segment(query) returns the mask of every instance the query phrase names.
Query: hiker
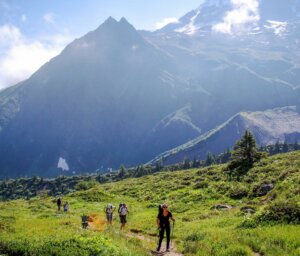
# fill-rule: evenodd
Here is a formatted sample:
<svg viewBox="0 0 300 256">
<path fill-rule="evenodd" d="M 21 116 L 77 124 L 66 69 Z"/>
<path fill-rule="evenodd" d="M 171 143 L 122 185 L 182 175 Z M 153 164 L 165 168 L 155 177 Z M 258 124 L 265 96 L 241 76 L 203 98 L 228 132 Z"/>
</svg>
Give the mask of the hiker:
<svg viewBox="0 0 300 256">
<path fill-rule="evenodd" d="M 85 215 L 83 215 L 81 216 L 82 222 L 82 227 L 83 229 L 87 229 L 88 225 L 89 216 Z"/>
<path fill-rule="evenodd" d="M 58 211 L 60 211 L 62 203 L 62 200 L 60 196 L 57 200 L 57 203 Z"/>
<path fill-rule="evenodd" d="M 109 224 L 112 224 L 113 215 L 114 209 L 115 211 L 115 206 L 111 205 L 113 204 L 108 204 L 106 208 L 105 207 L 105 211 L 108 225 Z"/>
<path fill-rule="evenodd" d="M 172 214 L 168 209 L 168 205 L 166 204 L 164 204 L 159 206 L 159 212 L 157 218 L 157 224 L 159 231 L 159 242 L 157 248 L 157 252 L 159 252 L 161 247 L 162 241 L 164 237 L 164 232 L 166 231 L 167 242 L 166 247 L 166 251 L 169 252 L 170 250 L 170 223 L 169 219 L 171 219 L 175 224 L 175 220 L 172 215 Z"/>
<path fill-rule="evenodd" d="M 125 203 L 121 203 L 123 204 L 120 204 L 119 209 L 119 213 L 121 225 L 120 229 L 123 229 L 124 228 L 127 221 L 126 222 L 126 217 L 128 213 L 129 213 L 128 208 Z"/>
<path fill-rule="evenodd" d="M 64 212 L 68 212 L 69 208 L 69 204 L 70 203 L 66 202 L 63 207 L 64 207 Z"/>
</svg>

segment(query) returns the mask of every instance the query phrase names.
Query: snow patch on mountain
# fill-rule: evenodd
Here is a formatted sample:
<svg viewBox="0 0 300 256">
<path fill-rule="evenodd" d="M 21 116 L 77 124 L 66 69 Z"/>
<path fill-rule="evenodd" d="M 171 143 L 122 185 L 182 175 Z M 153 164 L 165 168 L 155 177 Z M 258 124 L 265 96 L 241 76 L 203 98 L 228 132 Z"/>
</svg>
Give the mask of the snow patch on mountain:
<svg viewBox="0 0 300 256">
<path fill-rule="evenodd" d="M 60 168 L 64 171 L 69 171 L 69 167 L 67 163 L 66 159 L 65 159 L 61 157 L 60 157 L 58 161 L 57 168 Z"/>
<path fill-rule="evenodd" d="M 296 107 L 292 106 L 291 107 L 279 108 L 270 110 L 253 112 L 246 113 L 245 111 L 240 114 L 244 117 L 246 123 L 246 127 L 251 130 L 255 130 L 255 127 L 259 127 L 265 134 L 269 135 L 264 137 L 260 142 L 260 143 L 265 145 L 272 144 L 276 142 L 276 140 L 283 142 L 285 139 L 286 134 L 299 133 L 300 131 L 300 114 L 296 111 Z"/>
<path fill-rule="evenodd" d="M 194 16 L 190 19 L 190 23 L 189 23 L 183 27 L 180 28 L 175 30 L 175 32 L 183 33 L 189 35 L 193 35 L 198 29 L 199 28 L 195 25 L 195 21 L 199 14 L 200 14 L 200 10 L 198 10 Z"/>
</svg>

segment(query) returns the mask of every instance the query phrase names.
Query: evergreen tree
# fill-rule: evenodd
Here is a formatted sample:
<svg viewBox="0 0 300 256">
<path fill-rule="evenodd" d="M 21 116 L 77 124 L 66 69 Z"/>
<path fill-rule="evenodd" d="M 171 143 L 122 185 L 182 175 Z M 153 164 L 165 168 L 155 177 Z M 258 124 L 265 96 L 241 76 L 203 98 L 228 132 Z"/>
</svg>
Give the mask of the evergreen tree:
<svg viewBox="0 0 300 256">
<path fill-rule="evenodd" d="M 189 158 L 187 157 L 185 157 L 183 161 L 183 169 L 189 169 L 191 167 Z"/>
<path fill-rule="evenodd" d="M 156 163 L 155 168 L 155 172 L 158 172 L 162 170 L 162 165 L 160 163 Z"/>
<path fill-rule="evenodd" d="M 283 150 L 282 148 L 283 153 L 285 153 L 289 151 L 289 147 L 287 141 L 288 140 L 285 140 L 283 146 Z"/>
<path fill-rule="evenodd" d="M 205 166 L 209 166 L 215 164 L 216 164 L 216 160 L 214 155 L 210 152 L 208 152 L 206 158 L 205 162 Z"/>
<path fill-rule="evenodd" d="M 118 178 L 124 178 L 126 173 L 126 169 L 124 165 L 123 164 L 120 166 L 120 170 L 118 174 Z"/>
<path fill-rule="evenodd" d="M 239 180 L 242 175 L 245 175 L 248 171 L 248 170 L 252 168 L 254 163 L 260 160 L 265 154 L 257 151 L 255 138 L 254 137 L 250 131 L 246 130 L 245 133 L 242 138 L 238 141 L 236 143 L 232 152 L 232 155 L 230 163 L 228 165 L 225 170 L 231 177 L 235 177 Z"/>
<path fill-rule="evenodd" d="M 195 158 L 197 157 L 194 157 L 192 164 L 192 168 L 196 168 L 200 167 L 200 161 Z"/>
<path fill-rule="evenodd" d="M 273 154 L 277 154 L 281 152 L 280 144 L 278 140 L 275 145 L 275 147 L 273 153 Z"/>
<path fill-rule="evenodd" d="M 296 139 L 293 146 L 293 150 L 295 150 L 295 151 L 300 149 L 300 145 L 298 143 L 297 139 Z"/>
<path fill-rule="evenodd" d="M 228 150 L 225 150 L 223 154 L 221 155 L 220 159 L 220 163 L 226 163 L 230 160 L 231 156 L 231 152 L 230 149 L 226 149 Z"/>
</svg>

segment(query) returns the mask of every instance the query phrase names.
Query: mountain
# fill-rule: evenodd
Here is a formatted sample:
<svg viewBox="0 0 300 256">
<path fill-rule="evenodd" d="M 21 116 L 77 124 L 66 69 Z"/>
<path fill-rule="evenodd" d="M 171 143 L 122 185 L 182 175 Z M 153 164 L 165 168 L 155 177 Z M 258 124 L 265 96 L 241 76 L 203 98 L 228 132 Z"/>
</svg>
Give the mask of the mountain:
<svg viewBox="0 0 300 256">
<path fill-rule="evenodd" d="M 207 0 L 197 8 L 191 11 L 179 19 L 178 22 L 169 24 L 158 31 L 164 33 L 176 32 L 193 36 L 197 36 L 212 33 L 219 33 L 235 35 L 250 35 L 254 36 L 268 31 L 273 32 L 274 35 L 280 37 L 287 33 L 291 32 L 290 29 L 295 23 L 299 25 L 300 11 L 300 0 L 294 0 L 281 1 L 263 0 L 239 1 L 227 0 Z"/>
<path fill-rule="evenodd" d="M 235 142 L 241 138 L 246 129 L 252 132 L 258 144 L 263 146 L 286 141 L 293 144 L 296 141 L 300 141 L 300 111 L 294 106 L 290 107 L 278 108 L 264 111 L 250 112 L 241 112 L 235 115 L 227 121 L 216 128 L 180 146 L 166 152 L 158 156 L 151 161 L 151 164 L 162 161 L 166 165 L 181 162 L 186 156 L 190 159 L 196 158 L 200 159 L 204 159 L 209 151 L 219 155 L 227 149 L 232 148 Z"/>
<path fill-rule="evenodd" d="M 175 88 L 181 84 L 173 75 L 173 65 L 168 56 L 145 41 L 133 27 L 123 18 L 118 22 L 111 17 L 96 30 L 73 42 L 65 48 L 61 54 L 46 64 L 31 77 L 27 80 L 2 92 L 0 97 L 1 111 L 0 155 L 1 176 L 42 174 L 48 176 L 56 175 L 62 172 L 56 168 L 59 160 L 64 160 L 67 165 L 64 169 L 75 171 L 92 171 L 102 167 L 118 167 L 120 163 L 131 163 L 133 158 L 137 153 L 138 144 L 148 127 L 157 122 L 171 111 L 177 108 L 178 104 L 175 100 L 180 89 L 175 92 Z M 166 76 L 170 77 L 175 81 L 174 85 L 164 80 Z"/>
<path fill-rule="evenodd" d="M 48 177 L 58 175 L 99 171 L 104 172 L 111 168 L 117 168 L 122 164 L 128 167 L 145 163 L 161 153 L 176 147 L 205 134 L 237 113 L 247 111 L 261 111 L 295 105 L 299 105 L 300 87 L 299 43 L 296 38 L 284 36 L 276 40 L 272 37 L 274 33 L 266 29 L 259 35 L 251 35 L 247 33 L 231 34 L 211 32 L 188 34 L 176 31 L 168 26 L 160 30 L 152 32 L 138 31 L 124 18 L 119 21 L 109 18 L 95 30 L 72 42 L 57 56 L 43 66 L 27 80 L 0 92 L 0 177 L 10 177 L 39 175 Z M 200 8 L 201 14 L 194 22 L 211 23 L 210 27 L 222 20 L 233 7 L 231 1 L 206 1 Z M 269 1 L 261 1 L 259 7 L 267 6 L 275 11 L 277 7 Z M 297 33 L 297 15 L 288 21 Z M 184 26 L 191 15 L 181 19 Z M 287 5 L 296 7 L 297 1 Z"/>
</svg>

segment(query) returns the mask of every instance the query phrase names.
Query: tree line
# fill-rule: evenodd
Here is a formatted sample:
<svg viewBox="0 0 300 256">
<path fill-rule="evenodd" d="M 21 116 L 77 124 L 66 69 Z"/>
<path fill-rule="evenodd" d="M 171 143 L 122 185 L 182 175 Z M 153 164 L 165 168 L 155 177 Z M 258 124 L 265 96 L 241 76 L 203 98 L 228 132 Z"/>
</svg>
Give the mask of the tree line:
<svg viewBox="0 0 300 256">
<path fill-rule="evenodd" d="M 195 158 L 191 160 L 186 156 L 182 162 L 172 165 L 164 166 L 159 162 L 153 165 L 141 165 L 131 168 L 127 168 L 122 164 L 118 171 L 101 174 L 92 174 L 72 176 L 60 176 L 54 179 L 46 179 L 35 176 L 31 178 L 8 179 L 0 181 L 0 200 L 6 200 L 22 198 L 28 199 L 35 196 L 40 195 L 54 196 L 66 194 L 78 190 L 86 190 L 96 185 L 94 184 L 117 181 L 128 178 L 135 178 L 156 173 L 156 172 L 184 170 L 192 168 L 199 168 L 216 164 L 227 164 L 223 171 L 231 178 L 239 179 L 244 175 L 253 167 L 254 163 L 267 156 L 291 151 L 300 150 L 300 145 L 296 142 L 292 144 L 288 144 L 286 140 L 283 144 L 278 142 L 274 145 L 262 146 L 258 148 L 254 137 L 250 131 L 245 131 L 245 133 L 239 141 L 237 141 L 232 150 L 227 149 L 223 153 L 216 155 L 208 151 L 206 159 L 202 160 Z"/>
</svg>

